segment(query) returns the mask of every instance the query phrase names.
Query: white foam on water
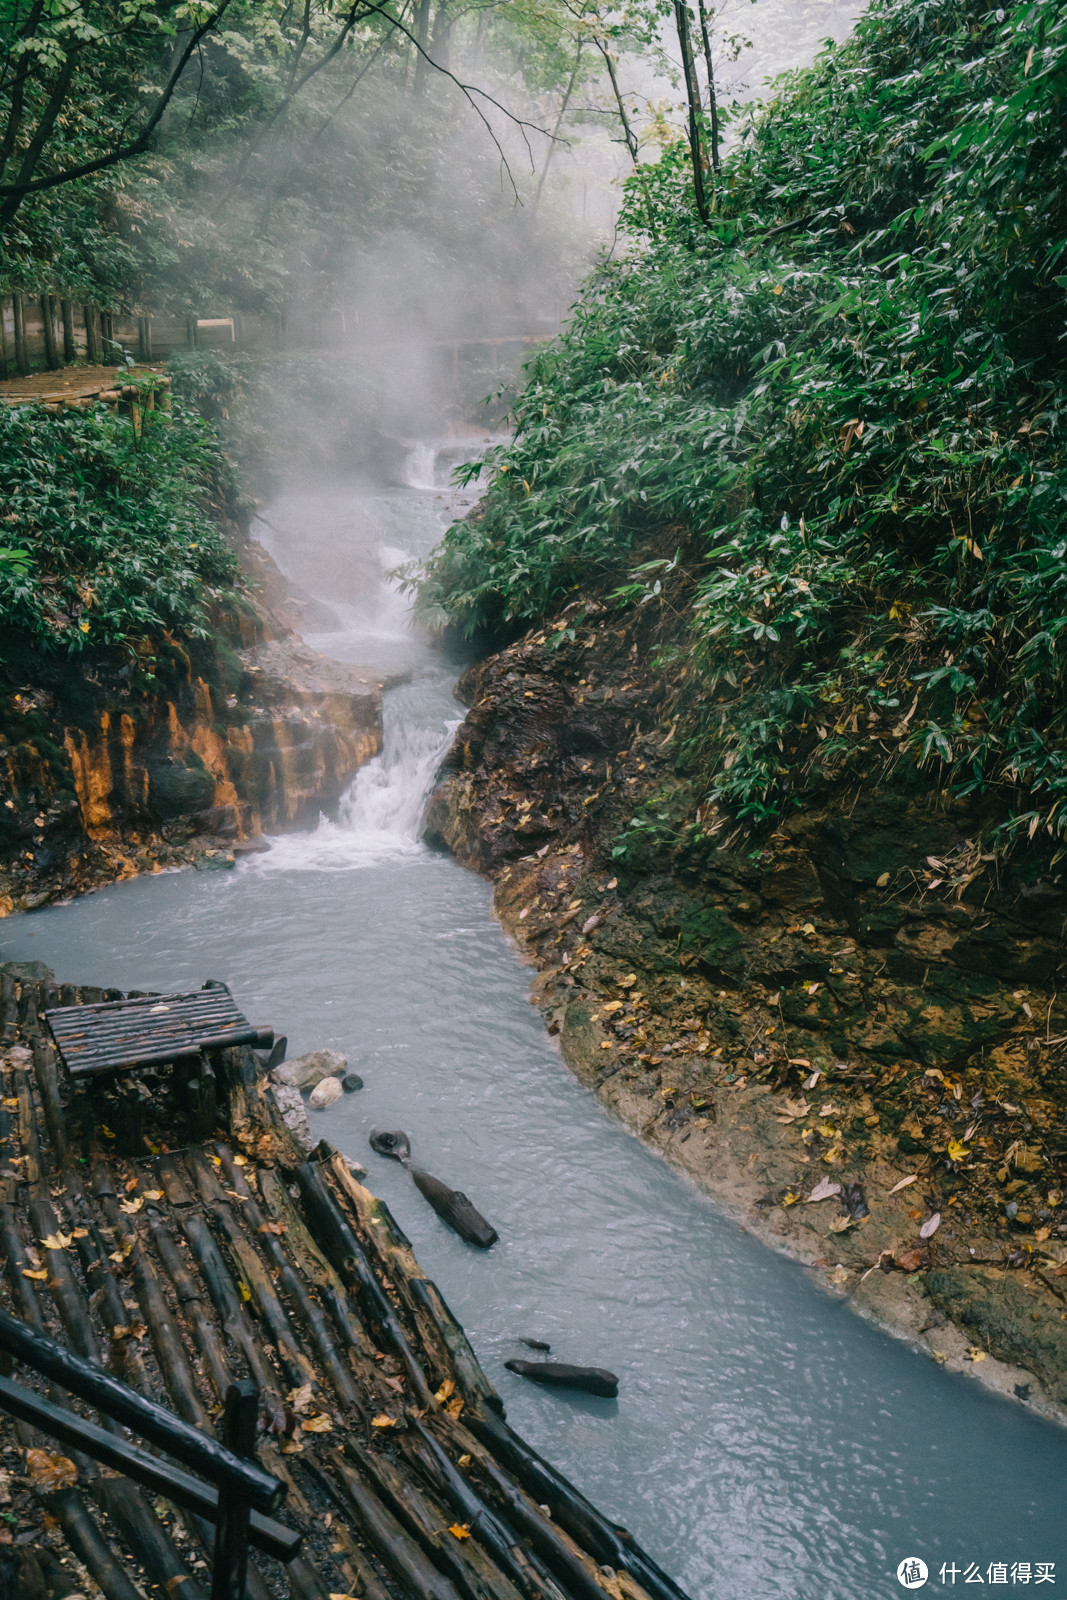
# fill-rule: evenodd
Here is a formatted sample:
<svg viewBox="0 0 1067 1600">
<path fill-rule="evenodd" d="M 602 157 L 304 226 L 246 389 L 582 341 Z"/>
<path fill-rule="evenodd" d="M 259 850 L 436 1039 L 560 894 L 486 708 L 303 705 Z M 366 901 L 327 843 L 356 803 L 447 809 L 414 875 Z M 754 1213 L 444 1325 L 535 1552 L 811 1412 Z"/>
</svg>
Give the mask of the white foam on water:
<svg viewBox="0 0 1067 1600">
<path fill-rule="evenodd" d="M 436 717 L 420 723 L 388 707 L 383 752 L 360 770 L 339 805 L 336 819 L 321 817 L 315 830 L 273 837 L 269 854 L 250 858 L 249 868 L 262 871 L 352 871 L 427 853 L 420 837 L 425 806 L 438 768 L 460 719 L 442 720 L 438 703 Z"/>
<path fill-rule="evenodd" d="M 435 475 L 437 452 L 437 446 L 432 443 L 421 441 L 413 445 L 405 462 L 404 475 L 407 486 L 418 489 L 432 490 L 437 487 Z"/>
<path fill-rule="evenodd" d="M 401 661 L 390 651 L 390 667 L 414 668 L 412 679 L 386 695 L 383 708 L 383 747 L 380 754 L 361 769 L 340 802 L 335 817 L 322 816 L 313 830 L 272 837 L 270 853 L 248 859 L 247 871 L 347 872 L 427 854 L 420 837 L 426 805 L 438 768 L 459 722 L 451 695 L 451 672 L 437 662 L 427 668 L 425 647 L 411 631 L 411 599 L 385 574 L 409 561 L 413 551 L 383 539 L 377 550 L 380 574 L 360 607 L 335 606 L 344 625 L 343 632 L 313 637 L 313 645 L 327 655 L 356 660 L 370 644 L 373 671 L 373 643 L 399 644 Z M 412 487 L 432 487 L 439 446 L 422 442 L 411 449 L 407 475 Z"/>
</svg>

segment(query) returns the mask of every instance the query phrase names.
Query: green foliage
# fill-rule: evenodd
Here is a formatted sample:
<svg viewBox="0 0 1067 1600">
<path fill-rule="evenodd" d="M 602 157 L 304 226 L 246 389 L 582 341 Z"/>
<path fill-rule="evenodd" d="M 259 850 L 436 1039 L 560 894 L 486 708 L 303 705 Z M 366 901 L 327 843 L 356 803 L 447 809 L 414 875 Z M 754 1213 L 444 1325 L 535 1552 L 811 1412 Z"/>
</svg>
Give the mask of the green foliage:
<svg viewBox="0 0 1067 1600">
<path fill-rule="evenodd" d="M 237 577 L 237 562 L 220 529 L 216 514 L 234 494 L 229 468 L 209 427 L 179 403 L 171 421 L 158 411 L 146 412 L 139 439 L 128 418 L 102 405 L 86 410 L 50 413 L 42 407 L 4 407 L 0 412 L 0 514 L 8 547 L 0 557 L 0 628 L 3 660 L 27 650 L 64 659 L 101 656 L 149 663 L 162 636 L 176 640 L 206 637 L 211 605 L 229 596 Z"/>
<path fill-rule="evenodd" d="M 676 151 L 630 180 L 625 217 L 637 247 L 599 272 L 563 338 L 531 366 L 513 441 L 498 451 L 481 515 L 451 530 L 425 578 L 424 601 L 466 628 L 505 632 L 538 618 L 572 590 L 624 580 L 631 550 L 679 545 L 698 592 L 688 640 L 694 668 L 681 695 L 689 761 L 710 794 L 753 822 L 771 821 L 813 785 L 908 765 L 961 792 L 988 793 L 1012 831 L 1067 828 L 1067 511 L 1064 269 L 1067 252 L 1067 13 L 1051 0 L 988 9 L 976 0 L 876 0 L 849 42 L 780 84 L 772 101 L 753 115 L 721 177 L 709 231 L 695 224 L 683 155 Z M 647 574 L 623 585 L 619 603 L 649 602 Z"/>
</svg>

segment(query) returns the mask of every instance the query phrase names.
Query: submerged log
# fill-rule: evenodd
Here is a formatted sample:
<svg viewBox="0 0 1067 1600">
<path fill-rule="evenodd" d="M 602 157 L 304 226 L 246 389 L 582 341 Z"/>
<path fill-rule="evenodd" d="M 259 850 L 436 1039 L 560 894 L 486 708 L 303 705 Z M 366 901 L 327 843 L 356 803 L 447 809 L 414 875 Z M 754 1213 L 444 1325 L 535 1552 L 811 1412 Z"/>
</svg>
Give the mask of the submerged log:
<svg viewBox="0 0 1067 1600">
<path fill-rule="evenodd" d="M 399 1161 L 410 1173 L 415 1185 L 446 1224 L 466 1242 L 486 1250 L 498 1241 L 499 1234 L 476 1209 L 464 1192 L 453 1189 L 429 1173 L 411 1164 L 409 1138 L 402 1130 L 374 1130 L 369 1137 L 370 1145 L 377 1153 Z"/>
<path fill-rule="evenodd" d="M 533 1362 L 519 1359 L 505 1361 L 504 1366 L 510 1371 L 541 1385 L 578 1389 L 591 1394 L 608 1398 L 617 1398 L 619 1378 L 609 1370 L 596 1367 L 578 1366 L 556 1362 Z"/>
</svg>

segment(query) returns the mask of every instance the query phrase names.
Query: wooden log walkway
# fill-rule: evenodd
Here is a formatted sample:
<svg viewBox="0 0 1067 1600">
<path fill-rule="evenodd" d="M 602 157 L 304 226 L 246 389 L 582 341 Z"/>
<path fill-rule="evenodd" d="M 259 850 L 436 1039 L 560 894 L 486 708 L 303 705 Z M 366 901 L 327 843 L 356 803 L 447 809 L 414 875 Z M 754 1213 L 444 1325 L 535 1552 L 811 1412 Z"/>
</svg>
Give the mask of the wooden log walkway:
<svg viewBox="0 0 1067 1600">
<path fill-rule="evenodd" d="M 262 1059 L 247 1045 L 212 1056 L 213 1092 L 206 1106 L 170 1068 L 75 1086 L 65 1076 L 39 1017 L 51 1007 L 123 998 L 117 991 L 83 990 L 5 973 L 0 980 L 0 1305 L 206 1432 L 217 1436 L 227 1386 L 247 1377 L 261 1390 L 256 1459 L 289 1487 L 279 1518 L 303 1534 L 302 1551 L 287 1565 L 256 1552 L 249 1567 L 249 1600 L 672 1600 L 685 1596 L 625 1531 L 612 1524 L 508 1427 L 502 1405 L 437 1287 L 425 1277 L 394 1218 L 324 1141 L 307 1158 L 298 1150 L 265 1088 Z M 0 1467 L 31 1494 L 41 1532 L 0 1547 L 0 1572 L 45 1574 L 60 1552 L 86 1600 L 206 1600 L 214 1528 L 207 1522 L 0 1413 Z M 59 1406 L 91 1414 L 60 1388 L 16 1369 L 15 1376 Z"/>
</svg>

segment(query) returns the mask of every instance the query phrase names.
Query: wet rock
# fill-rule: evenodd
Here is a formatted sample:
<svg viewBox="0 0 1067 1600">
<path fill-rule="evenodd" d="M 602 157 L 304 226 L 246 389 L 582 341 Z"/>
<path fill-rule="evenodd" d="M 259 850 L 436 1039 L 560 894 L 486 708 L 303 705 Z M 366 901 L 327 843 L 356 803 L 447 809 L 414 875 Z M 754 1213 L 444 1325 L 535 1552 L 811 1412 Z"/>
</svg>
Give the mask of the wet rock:
<svg viewBox="0 0 1067 1600">
<path fill-rule="evenodd" d="M 303 1154 L 308 1154 L 314 1145 L 306 1108 L 300 1092 L 297 1088 L 277 1083 L 271 1091 L 283 1121 Z"/>
<path fill-rule="evenodd" d="M 39 982 L 55 982 L 55 975 L 52 969 L 41 961 L 14 962 L 0 963 L 0 976 L 9 976 L 20 981 L 24 979 Z"/>
<path fill-rule="evenodd" d="M 195 870 L 203 872 L 226 870 L 232 869 L 236 865 L 234 855 L 228 851 L 216 850 L 209 850 L 196 857 L 193 863 Z"/>
<path fill-rule="evenodd" d="M 272 1078 L 275 1083 L 299 1089 L 312 1089 L 326 1078 L 339 1078 L 345 1074 L 347 1067 L 347 1058 L 339 1052 L 324 1049 L 309 1053 L 286 1062 L 272 1071 Z"/>
<path fill-rule="evenodd" d="M 341 1084 L 342 1090 L 346 1093 L 353 1093 L 363 1088 L 364 1084 L 362 1077 L 357 1074 L 346 1074 L 341 1080 Z"/>
<path fill-rule="evenodd" d="M 317 1111 L 326 1109 L 342 1096 L 343 1091 L 339 1077 L 324 1077 L 312 1090 L 308 1102 L 309 1108 Z"/>
</svg>

